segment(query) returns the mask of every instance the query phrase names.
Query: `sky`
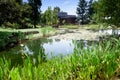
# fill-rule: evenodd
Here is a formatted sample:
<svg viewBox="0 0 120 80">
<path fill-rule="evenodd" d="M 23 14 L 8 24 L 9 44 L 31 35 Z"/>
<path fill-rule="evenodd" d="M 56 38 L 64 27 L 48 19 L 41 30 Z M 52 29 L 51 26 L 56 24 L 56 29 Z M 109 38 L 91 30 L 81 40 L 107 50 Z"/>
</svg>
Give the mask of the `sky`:
<svg viewBox="0 0 120 80">
<path fill-rule="evenodd" d="M 70 15 L 76 15 L 76 10 L 79 0 L 42 0 L 41 12 L 42 11 L 43 13 L 46 9 L 47 11 L 47 9 L 50 5 L 52 9 L 57 6 L 60 7 L 61 11 L 66 12 Z M 28 0 L 23 0 L 25 2 Z"/>
</svg>

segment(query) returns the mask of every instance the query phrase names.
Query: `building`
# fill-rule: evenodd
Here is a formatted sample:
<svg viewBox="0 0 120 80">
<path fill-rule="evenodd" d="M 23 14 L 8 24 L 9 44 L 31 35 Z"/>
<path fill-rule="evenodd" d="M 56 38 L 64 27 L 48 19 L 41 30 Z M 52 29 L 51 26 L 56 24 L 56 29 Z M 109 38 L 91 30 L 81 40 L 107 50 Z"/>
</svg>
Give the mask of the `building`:
<svg viewBox="0 0 120 80">
<path fill-rule="evenodd" d="M 76 22 L 76 15 L 68 15 L 67 12 L 59 12 L 58 15 L 58 19 L 59 17 L 60 24 L 75 24 Z"/>
</svg>

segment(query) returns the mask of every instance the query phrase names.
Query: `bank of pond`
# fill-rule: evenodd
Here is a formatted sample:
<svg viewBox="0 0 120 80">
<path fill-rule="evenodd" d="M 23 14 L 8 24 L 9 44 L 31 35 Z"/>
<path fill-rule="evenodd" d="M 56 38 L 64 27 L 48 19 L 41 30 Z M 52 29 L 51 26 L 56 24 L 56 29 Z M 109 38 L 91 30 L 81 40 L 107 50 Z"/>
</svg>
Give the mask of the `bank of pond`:
<svg viewBox="0 0 120 80">
<path fill-rule="evenodd" d="M 41 38 L 39 39 L 26 41 L 25 43 L 20 44 L 17 46 L 0 52 L 0 80 L 110 80 L 119 79 L 120 71 L 120 45 L 120 40 L 119 36 L 115 36 L 111 35 L 110 36 L 102 37 L 97 41 L 79 40 L 67 40 L 51 39 Z"/>
</svg>

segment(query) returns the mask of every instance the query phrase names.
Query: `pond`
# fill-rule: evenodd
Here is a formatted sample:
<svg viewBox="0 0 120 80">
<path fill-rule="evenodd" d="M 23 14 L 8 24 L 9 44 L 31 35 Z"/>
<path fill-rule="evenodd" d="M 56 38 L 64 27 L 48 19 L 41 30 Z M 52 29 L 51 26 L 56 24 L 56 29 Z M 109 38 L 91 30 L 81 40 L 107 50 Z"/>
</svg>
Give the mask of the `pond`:
<svg viewBox="0 0 120 80">
<path fill-rule="evenodd" d="M 63 56 L 74 53 L 75 47 L 77 47 L 73 45 L 75 44 L 80 48 L 86 48 L 90 46 L 90 44 L 91 46 L 93 41 L 88 41 L 80 40 L 76 41 L 70 40 L 66 40 L 50 39 L 43 38 L 41 39 L 31 40 L 26 42 L 21 45 L 19 45 L 13 48 L 0 52 L 0 56 L 2 57 L 3 56 L 7 59 L 11 59 L 11 65 L 16 66 L 14 65 L 20 64 L 22 65 L 23 64 L 25 59 L 26 59 L 26 54 L 30 56 L 32 60 L 34 60 L 37 64 L 38 58 L 39 57 L 42 61 L 42 62 L 46 61 L 46 60 L 51 58 L 55 56 Z"/>
<path fill-rule="evenodd" d="M 97 31 L 100 33 L 104 33 L 105 34 L 112 35 L 114 32 L 116 35 L 120 35 L 120 30 L 114 30 L 110 29 L 106 30 L 102 29 Z"/>
<path fill-rule="evenodd" d="M 16 55 L 20 56 L 20 54 L 26 53 L 31 56 L 35 56 L 38 57 L 36 56 L 40 54 L 38 53 L 45 55 L 47 55 L 48 58 L 53 57 L 51 56 L 65 55 L 69 54 L 74 53 L 75 46 L 73 45 L 75 44 L 79 46 L 80 45 L 81 45 L 85 48 L 86 48 L 91 45 L 92 45 L 92 42 L 94 41 L 79 40 L 76 41 L 72 40 L 64 40 L 60 39 L 62 40 L 56 39 L 52 39 L 40 38 L 42 39 L 31 40 L 17 46 L 13 48 L 0 52 L 0 56 L 1 55 L 12 57 L 12 58 L 18 56 Z"/>
<path fill-rule="evenodd" d="M 79 49 L 84 48 L 86 49 L 87 48 L 91 47 L 93 43 L 97 44 L 99 41 L 100 40 L 96 41 L 80 40 L 72 40 L 58 39 L 54 39 L 40 38 L 42 39 L 30 40 L 17 46 L 13 48 L 7 49 L 1 52 L 0 53 L 0 57 L 4 56 L 8 59 L 12 59 L 12 63 L 14 64 L 15 63 L 23 63 L 23 58 L 24 58 L 26 54 L 32 57 L 32 58 L 36 58 L 39 56 L 37 55 L 41 55 L 39 57 L 41 58 L 48 59 L 54 56 L 56 56 L 63 55 L 63 56 L 74 53 L 74 51 L 76 47 L 76 45 Z M 110 30 L 99 30 L 98 32 L 102 33 L 106 33 L 107 34 L 112 35 L 112 32 L 114 31 Z M 117 29 L 117 33 L 120 34 L 120 31 L 118 30 Z"/>
</svg>

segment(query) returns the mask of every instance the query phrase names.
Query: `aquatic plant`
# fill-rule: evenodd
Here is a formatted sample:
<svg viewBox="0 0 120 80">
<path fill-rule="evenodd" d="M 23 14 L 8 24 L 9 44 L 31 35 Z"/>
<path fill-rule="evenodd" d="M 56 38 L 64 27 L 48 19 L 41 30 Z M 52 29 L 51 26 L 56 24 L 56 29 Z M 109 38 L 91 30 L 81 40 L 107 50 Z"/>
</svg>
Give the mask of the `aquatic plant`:
<svg viewBox="0 0 120 80">
<path fill-rule="evenodd" d="M 23 64 L 21 65 L 12 66 L 11 64 L 11 60 L 7 60 L 5 57 L 1 58 L 0 59 L 0 80 L 109 80 L 119 78 L 120 72 L 120 40 L 119 40 L 112 38 L 109 41 L 105 40 L 106 41 L 101 41 L 98 45 L 94 45 L 93 43 L 93 47 L 89 48 L 81 48 L 76 46 L 76 48 L 73 54 L 68 55 L 64 57 L 60 56 L 49 59 L 44 62 L 41 63 L 41 60 L 39 56 L 38 57 L 37 66 L 35 63 L 30 57 L 26 55 L 27 57 L 26 59 L 25 57 Z"/>
</svg>

